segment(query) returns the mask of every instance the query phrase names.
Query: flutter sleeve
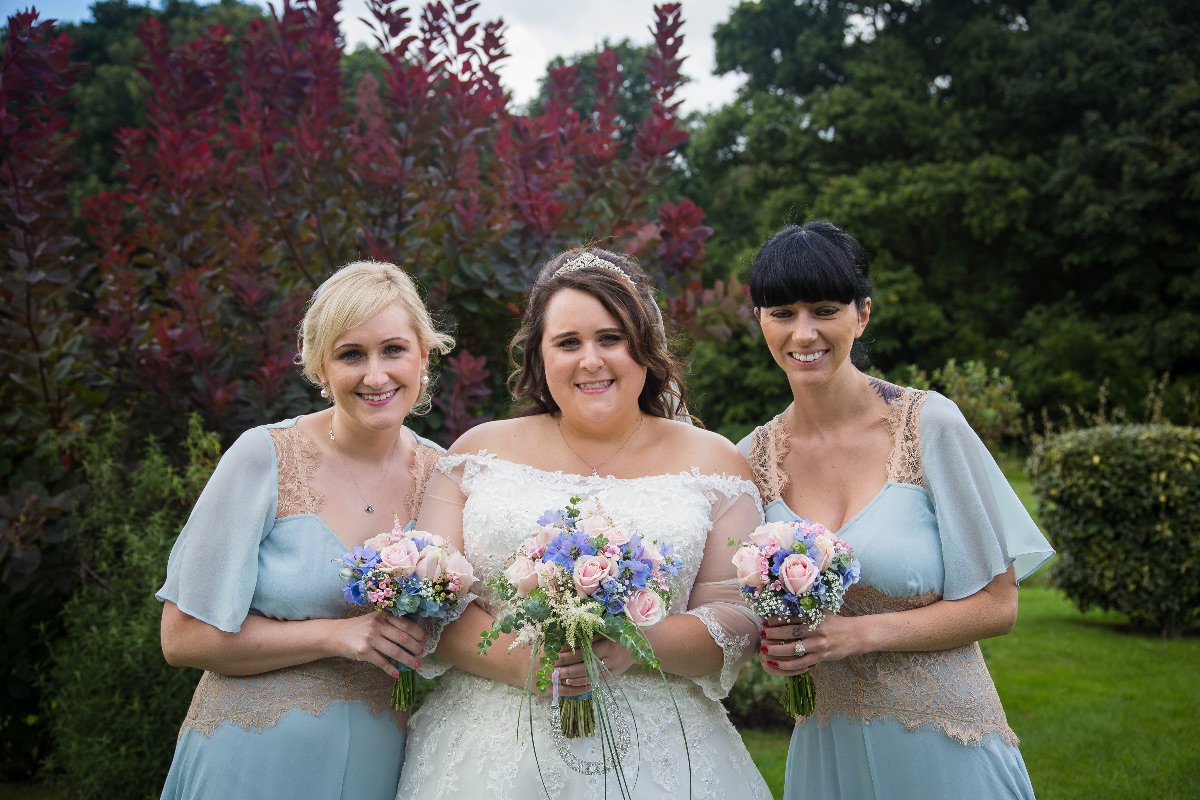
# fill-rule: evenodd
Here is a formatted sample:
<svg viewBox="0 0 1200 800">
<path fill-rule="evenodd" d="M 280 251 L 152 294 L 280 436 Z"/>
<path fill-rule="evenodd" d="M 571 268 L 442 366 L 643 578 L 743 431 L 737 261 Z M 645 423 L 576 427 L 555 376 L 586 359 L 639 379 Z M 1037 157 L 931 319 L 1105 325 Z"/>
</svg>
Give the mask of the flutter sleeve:
<svg viewBox="0 0 1200 800">
<path fill-rule="evenodd" d="M 930 392 L 920 412 L 920 457 L 923 479 L 932 501 L 937 521 L 945 572 L 943 597 L 948 600 L 961 599 L 977 592 L 1012 565 L 1018 582 L 1041 566 L 1054 552 L 982 442 L 971 428 L 956 405 L 944 396 Z"/>
<path fill-rule="evenodd" d="M 723 663 L 719 671 L 693 679 L 709 699 L 719 700 L 729 694 L 743 663 L 755 654 L 762 622 L 741 593 L 732 559 L 734 549 L 728 541 L 740 542 L 762 522 L 761 500 L 753 484 L 738 478 L 719 478 L 716 487 L 709 490 L 709 496 L 713 500 L 712 527 L 707 539 L 701 564 L 689 600 L 687 613 L 700 619 L 723 654 Z"/>
<path fill-rule="evenodd" d="M 236 633 L 249 612 L 257 581 L 259 545 L 274 525 L 278 492 L 278 473 L 274 447 L 266 428 L 258 427 L 245 432 L 222 457 L 194 507 L 169 556 L 166 581 L 154 596 L 161 601 L 171 601 L 183 612 L 225 632 Z"/>
</svg>

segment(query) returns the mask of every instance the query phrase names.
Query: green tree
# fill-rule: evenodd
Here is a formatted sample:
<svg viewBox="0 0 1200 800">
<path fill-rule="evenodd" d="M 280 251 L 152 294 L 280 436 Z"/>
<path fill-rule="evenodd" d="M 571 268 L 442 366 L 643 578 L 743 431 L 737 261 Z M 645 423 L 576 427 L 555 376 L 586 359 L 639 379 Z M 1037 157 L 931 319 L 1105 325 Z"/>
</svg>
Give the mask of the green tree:
<svg viewBox="0 0 1200 800">
<path fill-rule="evenodd" d="M 1199 255 L 1194 241 L 1200 188 L 1200 83 L 1197 66 L 1200 9 L 1185 0 L 1068 0 L 1015 2 L 865 4 L 808 0 L 766 0 L 739 5 L 716 33 L 718 72 L 739 71 L 747 81 L 736 102 L 711 114 L 687 150 L 690 172 L 685 190 L 706 208 L 715 230 L 710 258 L 740 269 L 765 235 L 783 224 L 821 216 L 843 225 L 861 239 L 872 253 L 876 300 L 873 357 L 884 371 L 906 361 L 931 369 L 951 358 L 984 360 L 1013 375 L 1030 407 L 1094 403 L 1098 386 L 1109 377 L 1117 403 L 1137 404 L 1153 376 L 1167 370 L 1193 384 L 1200 373 Z"/>
</svg>

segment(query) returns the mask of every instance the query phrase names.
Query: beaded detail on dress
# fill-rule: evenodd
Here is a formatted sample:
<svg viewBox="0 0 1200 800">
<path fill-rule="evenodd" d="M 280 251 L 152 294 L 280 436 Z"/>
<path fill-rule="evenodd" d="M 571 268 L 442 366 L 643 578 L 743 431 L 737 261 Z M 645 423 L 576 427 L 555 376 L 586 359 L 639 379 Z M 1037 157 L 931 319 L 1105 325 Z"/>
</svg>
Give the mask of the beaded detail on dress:
<svg viewBox="0 0 1200 800">
<path fill-rule="evenodd" d="M 300 710 L 319 717 L 333 701 L 359 702 L 375 717 L 390 712 L 397 727 L 402 730 L 407 713 L 389 711 L 392 679 L 374 665 L 340 658 L 327 658 L 288 668 L 249 676 L 226 676 L 206 671 L 199 682 L 179 735 L 190 729 L 208 737 L 224 722 L 231 722 L 249 731 L 259 733 L 275 724 L 287 711 Z"/>
<path fill-rule="evenodd" d="M 439 458 L 444 454 L 436 448 L 421 444 L 417 444 L 412 455 L 412 461 L 410 469 L 412 480 L 412 486 L 405 500 L 410 519 L 415 519 L 418 514 L 428 482 L 436 469 Z"/>
<path fill-rule="evenodd" d="M 893 717 L 909 731 L 928 724 L 964 745 L 980 744 L 987 735 L 994 734 L 1015 746 L 1018 739 L 1010 727 L 977 642 L 962 647 L 931 652 L 873 652 L 815 665 L 811 671 L 817 689 L 814 716 L 798 719 L 798 724 L 827 724 L 834 713 L 867 721 L 883 716 Z M 922 391 L 905 390 L 887 408 L 884 418 L 895 439 L 887 464 L 888 482 L 925 487 L 920 458 L 919 414 L 928 394 Z M 765 502 L 778 498 L 788 483 L 782 465 L 788 451 L 788 429 L 781 414 L 754 431 L 748 460 Z M 864 575 L 864 581 L 848 590 L 842 614 L 846 616 L 886 613 L 922 607 L 942 599 L 935 591 L 911 597 L 892 597 L 868 585 L 869 575 Z"/>
</svg>

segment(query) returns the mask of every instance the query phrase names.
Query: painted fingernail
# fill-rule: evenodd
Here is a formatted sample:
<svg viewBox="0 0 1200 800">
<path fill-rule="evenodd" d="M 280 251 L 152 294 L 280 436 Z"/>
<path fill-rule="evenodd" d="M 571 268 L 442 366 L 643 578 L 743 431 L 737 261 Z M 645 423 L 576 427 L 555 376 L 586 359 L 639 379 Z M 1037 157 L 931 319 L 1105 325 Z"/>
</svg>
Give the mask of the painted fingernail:
<svg viewBox="0 0 1200 800">
<path fill-rule="evenodd" d="M 400 674 L 398 670 L 394 670 L 390 673 L 394 679 L 399 679 L 400 675 Z"/>
<path fill-rule="evenodd" d="M 767 664 L 774 667 L 778 667 L 779 666 L 778 662 L 769 660 L 768 659 Z"/>
<path fill-rule="evenodd" d="M 761 644 L 760 648 L 760 652 L 766 653 L 768 650 L 767 646 Z"/>
</svg>

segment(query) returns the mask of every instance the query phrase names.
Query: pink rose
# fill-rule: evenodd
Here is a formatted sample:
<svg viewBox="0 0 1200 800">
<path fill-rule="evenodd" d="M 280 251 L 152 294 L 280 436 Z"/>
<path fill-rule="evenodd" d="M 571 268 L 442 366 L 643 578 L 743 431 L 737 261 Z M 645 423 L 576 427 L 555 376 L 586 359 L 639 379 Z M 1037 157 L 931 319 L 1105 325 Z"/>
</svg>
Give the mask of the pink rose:
<svg viewBox="0 0 1200 800">
<path fill-rule="evenodd" d="M 537 582 L 539 587 L 545 589 L 549 589 L 553 588 L 554 579 L 559 569 L 557 565 L 552 562 L 535 562 L 535 572 L 537 576 Z"/>
<path fill-rule="evenodd" d="M 576 529 L 585 532 L 589 538 L 593 538 L 597 536 L 603 536 L 608 537 L 612 527 L 608 520 L 602 516 L 597 514 L 579 519 L 576 524 Z"/>
<path fill-rule="evenodd" d="M 593 595 L 603 580 L 616 574 L 617 565 L 604 556 L 593 555 L 580 557 L 574 564 L 573 579 L 576 590 L 587 597 Z"/>
<path fill-rule="evenodd" d="M 819 574 L 812 559 L 802 554 L 792 554 L 783 559 L 779 571 L 779 577 L 786 590 L 796 595 L 800 595 L 809 590 L 815 582 Z"/>
<path fill-rule="evenodd" d="M 387 546 L 380 551 L 381 566 L 388 572 L 398 572 L 405 576 L 412 574 L 415 569 L 419 559 L 419 553 L 415 544 L 410 539 L 402 539 Z"/>
<path fill-rule="evenodd" d="M 435 581 L 445 573 L 448 562 L 448 554 L 443 548 L 428 544 L 421 552 L 415 570 L 418 577 L 423 580 Z"/>
<path fill-rule="evenodd" d="M 656 543 L 643 540 L 642 544 L 643 548 L 643 557 L 650 560 L 654 567 L 657 567 L 664 563 L 665 559 L 657 547 Z"/>
<path fill-rule="evenodd" d="M 517 597 L 526 597 L 532 589 L 538 586 L 538 576 L 534 562 L 530 558 L 519 557 L 504 570 L 505 578 L 516 588 Z"/>
<path fill-rule="evenodd" d="M 544 550 L 562 531 L 557 527 L 548 525 L 534 530 L 526 541 L 527 546 L 531 544 Z M 533 553 L 533 550 L 528 551 Z"/>
<path fill-rule="evenodd" d="M 460 579 L 460 588 L 465 591 L 475 580 L 475 576 L 473 571 L 473 567 L 469 560 L 458 551 L 449 553 L 445 568 L 446 574 Z"/>
<path fill-rule="evenodd" d="M 816 560 L 816 568 L 818 572 L 824 572 L 829 566 L 835 553 L 835 541 L 830 537 L 824 534 L 820 534 L 814 537 L 812 549 L 815 550 L 818 556 Z"/>
<path fill-rule="evenodd" d="M 381 552 L 387 546 L 392 543 L 389 533 L 385 532 L 372 537 L 366 541 L 364 546 L 377 552 Z"/>
<path fill-rule="evenodd" d="M 789 548 L 795 537 L 795 529 L 793 523 L 783 522 L 773 522 L 761 525 L 751 533 L 749 539 L 752 544 L 761 547 L 769 542 L 774 543 L 777 547 Z"/>
<path fill-rule="evenodd" d="M 662 599 L 658 594 L 647 589 L 638 589 L 630 597 L 625 605 L 625 612 L 633 623 L 640 628 L 654 625 L 665 617 L 665 610 Z"/>
<path fill-rule="evenodd" d="M 756 588 L 762 586 L 762 580 L 759 561 L 759 549 L 752 545 L 747 545 L 738 549 L 735 553 L 732 560 L 737 572 L 738 581 L 740 585 Z"/>
<path fill-rule="evenodd" d="M 619 528 L 612 528 L 606 535 L 610 545 L 614 545 L 620 547 L 628 543 L 633 535 Z"/>
</svg>

